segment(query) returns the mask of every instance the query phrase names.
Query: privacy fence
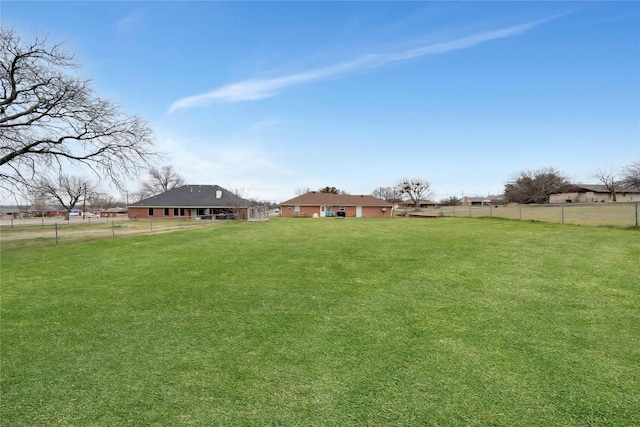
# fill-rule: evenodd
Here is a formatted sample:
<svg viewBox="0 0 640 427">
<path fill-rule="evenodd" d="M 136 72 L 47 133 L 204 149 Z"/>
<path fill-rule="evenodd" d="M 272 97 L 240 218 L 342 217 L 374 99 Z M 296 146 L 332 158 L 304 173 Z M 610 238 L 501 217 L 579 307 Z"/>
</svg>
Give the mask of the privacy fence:
<svg viewBox="0 0 640 427">
<path fill-rule="evenodd" d="M 502 218 L 529 221 L 537 221 L 564 224 L 591 226 L 638 227 L 639 223 L 639 202 L 626 203 L 574 204 L 549 205 L 471 206 L 467 207 L 457 206 L 446 206 L 422 209 L 414 212 L 406 212 L 410 215 L 456 217 L 481 217 Z"/>
</svg>

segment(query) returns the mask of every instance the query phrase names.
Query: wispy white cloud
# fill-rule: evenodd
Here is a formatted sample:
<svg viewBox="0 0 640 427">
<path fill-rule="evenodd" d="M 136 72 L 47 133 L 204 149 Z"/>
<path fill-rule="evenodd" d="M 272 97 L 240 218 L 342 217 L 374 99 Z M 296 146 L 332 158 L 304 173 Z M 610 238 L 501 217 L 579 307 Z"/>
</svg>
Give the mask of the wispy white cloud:
<svg viewBox="0 0 640 427">
<path fill-rule="evenodd" d="M 156 146 L 158 150 L 167 153 L 176 171 L 186 179 L 189 184 L 217 184 L 229 188 L 245 188 L 247 197 L 277 201 L 281 195 L 289 195 L 292 169 L 280 160 L 277 150 L 271 149 L 268 137 L 270 131 L 283 123 L 273 119 L 254 122 L 231 134 L 201 137 L 197 136 L 187 136 L 164 129 L 161 123 L 154 127 L 156 131 Z"/>
<path fill-rule="evenodd" d="M 205 106 L 215 102 L 234 102 L 258 100 L 274 96 L 278 91 L 291 86 L 309 83 L 350 73 L 380 67 L 393 62 L 409 60 L 429 55 L 469 48 L 485 42 L 517 35 L 528 31 L 558 17 L 554 16 L 548 18 L 506 28 L 463 37 L 455 40 L 384 54 L 369 54 L 358 57 L 350 61 L 286 76 L 271 78 L 262 78 L 250 79 L 226 85 L 212 91 L 205 93 L 183 98 L 173 103 L 169 109 L 169 114 L 179 109 Z"/>
<path fill-rule="evenodd" d="M 145 19 L 146 13 L 146 9 L 142 9 L 132 13 L 116 22 L 116 32 L 119 37 L 123 37 L 126 36 Z"/>
</svg>

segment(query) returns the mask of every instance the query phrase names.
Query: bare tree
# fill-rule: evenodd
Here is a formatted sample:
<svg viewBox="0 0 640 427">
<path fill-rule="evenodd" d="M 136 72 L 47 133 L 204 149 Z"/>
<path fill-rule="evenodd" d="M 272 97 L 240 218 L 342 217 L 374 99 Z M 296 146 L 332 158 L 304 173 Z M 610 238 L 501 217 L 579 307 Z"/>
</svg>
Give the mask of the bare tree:
<svg viewBox="0 0 640 427">
<path fill-rule="evenodd" d="M 154 195 L 150 193 L 143 188 L 140 189 L 135 191 L 126 191 L 126 194 L 125 199 L 127 202 L 127 204 L 132 203 L 136 203 L 152 196 Z"/>
<path fill-rule="evenodd" d="M 95 192 L 87 195 L 87 202 L 91 209 L 102 210 L 106 210 L 115 207 L 119 206 L 123 206 L 127 203 L 111 195 L 99 192 Z"/>
<path fill-rule="evenodd" d="M 399 199 L 401 195 L 400 191 L 398 187 L 379 187 L 372 191 L 373 196 L 388 202 L 395 202 Z"/>
<path fill-rule="evenodd" d="M 244 187 L 235 187 L 228 191 L 223 191 L 224 196 L 226 201 L 233 211 L 234 219 L 243 219 L 243 213 L 249 206 L 250 202 L 246 199 L 248 192 Z"/>
<path fill-rule="evenodd" d="M 304 188 L 298 188 L 295 192 L 295 193 L 297 196 L 305 194 L 311 191 L 312 190 L 308 187 Z"/>
<path fill-rule="evenodd" d="M 530 170 L 524 170 L 515 175 L 511 180 L 505 184 L 504 194 L 507 201 L 521 203 L 547 203 L 551 194 L 559 190 L 569 184 L 569 180 L 559 171 L 552 167 L 548 167 L 532 171 Z"/>
<path fill-rule="evenodd" d="M 13 30 L 2 27 L 0 33 L 0 174 L 3 189 L 13 192 L 34 182 L 39 182 L 51 172 L 58 174 L 71 167 L 75 170 L 87 168 L 100 176 L 108 177 L 117 185 L 126 177 L 132 177 L 136 175 L 140 166 L 151 164 L 158 156 L 152 149 L 151 130 L 143 120 L 136 116 L 126 116 L 111 102 L 97 97 L 90 86 L 90 81 L 75 76 L 79 67 L 73 55 L 63 50 L 61 44 L 50 45 L 46 38 L 35 37 L 34 41 L 23 41 Z"/>
<path fill-rule="evenodd" d="M 71 210 L 74 209 L 80 200 L 86 200 L 88 194 L 92 194 L 95 189 L 95 185 L 86 178 L 61 174 L 55 179 L 49 179 L 41 178 L 37 184 L 38 191 L 42 194 L 50 197 L 64 207 L 66 211 L 65 218 L 68 221 Z"/>
<path fill-rule="evenodd" d="M 149 179 L 143 183 L 141 191 L 150 196 L 156 195 L 178 187 L 186 185 L 185 179 L 174 170 L 173 166 L 169 165 L 165 165 L 160 167 L 151 167 L 149 170 Z"/>
<path fill-rule="evenodd" d="M 445 206 L 456 206 L 460 204 L 461 200 L 462 199 L 456 196 L 449 196 L 451 197 L 441 199 L 439 202 L 440 205 Z"/>
<path fill-rule="evenodd" d="M 628 186 L 633 187 L 640 190 L 640 160 L 634 162 L 630 165 L 625 167 L 623 170 L 623 180 Z"/>
<path fill-rule="evenodd" d="M 49 206 L 50 202 L 50 197 L 45 193 L 41 191 L 35 191 L 30 194 L 29 200 L 31 205 L 31 210 L 39 212 L 40 217 L 44 217 L 46 211 Z"/>
<path fill-rule="evenodd" d="M 617 202 L 616 191 L 616 187 L 620 184 L 618 174 L 619 176 L 618 169 L 614 167 L 609 168 L 599 168 L 593 173 L 593 177 L 602 183 L 607 189 L 610 192 L 613 202 Z"/>
<path fill-rule="evenodd" d="M 409 197 L 416 208 L 418 208 L 421 200 L 425 200 L 432 196 L 431 185 L 426 179 L 416 178 L 404 178 L 399 181 L 397 188 L 398 187 L 400 194 L 405 194 Z"/>
</svg>

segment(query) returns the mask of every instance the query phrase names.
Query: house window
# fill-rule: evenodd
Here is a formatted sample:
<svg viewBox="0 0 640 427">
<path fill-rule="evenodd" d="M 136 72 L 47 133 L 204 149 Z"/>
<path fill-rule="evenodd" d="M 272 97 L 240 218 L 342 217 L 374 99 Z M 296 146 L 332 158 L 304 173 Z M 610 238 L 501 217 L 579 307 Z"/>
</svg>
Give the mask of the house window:
<svg viewBox="0 0 640 427">
<path fill-rule="evenodd" d="M 179 210 L 178 208 L 174 208 L 173 211 L 173 215 L 175 216 L 179 216 Z"/>
<path fill-rule="evenodd" d="M 339 210 L 340 208 L 340 211 L 345 211 L 345 206 L 340 206 Z"/>
<path fill-rule="evenodd" d="M 185 210 L 184 208 L 180 208 L 180 216 L 185 216 Z"/>
<path fill-rule="evenodd" d="M 170 211 L 169 208 L 164 208 L 164 216 L 168 216 L 170 215 Z"/>
<path fill-rule="evenodd" d="M 292 210 L 292 206 L 287 206 L 287 210 L 290 211 Z"/>
<path fill-rule="evenodd" d="M 153 216 L 154 214 L 154 209 L 152 208 L 148 208 L 148 214 L 149 216 Z"/>
</svg>

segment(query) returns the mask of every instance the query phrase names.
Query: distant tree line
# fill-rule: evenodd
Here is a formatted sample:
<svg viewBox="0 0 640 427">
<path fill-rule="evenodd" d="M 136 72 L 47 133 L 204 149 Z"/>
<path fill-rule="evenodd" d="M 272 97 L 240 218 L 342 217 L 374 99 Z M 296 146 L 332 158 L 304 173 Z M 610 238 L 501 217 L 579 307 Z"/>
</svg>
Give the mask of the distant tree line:
<svg viewBox="0 0 640 427">
<path fill-rule="evenodd" d="M 507 202 L 526 203 L 548 203 L 550 195 L 559 191 L 571 184 L 570 178 L 551 166 L 533 171 L 529 170 L 521 171 L 504 185 L 504 196 Z M 622 168 L 598 168 L 591 176 L 608 190 L 614 202 L 616 201 L 616 193 L 624 188 L 634 188 L 640 190 L 640 161 L 636 161 Z"/>
</svg>

